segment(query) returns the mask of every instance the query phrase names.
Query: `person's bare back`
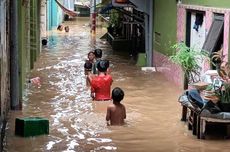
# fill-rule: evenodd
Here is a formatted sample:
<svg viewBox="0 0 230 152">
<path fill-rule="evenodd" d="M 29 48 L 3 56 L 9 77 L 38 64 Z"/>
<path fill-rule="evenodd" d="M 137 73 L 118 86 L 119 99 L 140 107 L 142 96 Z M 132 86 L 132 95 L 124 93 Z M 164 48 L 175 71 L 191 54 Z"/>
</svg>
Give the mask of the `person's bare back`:
<svg viewBox="0 0 230 152">
<path fill-rule="evenodd" d="M 124 125 L 124 119 L 126 119 L 126 110 L 124 105 L 119 103 L 117 104 L 112 104 L 108 106 L 107 111 L 106 120 L 109 121 L 110 121 L 110 125 Z"/>
<path fill-rule="evenodd" d="M 117 87 L 113 89 L 112 94 L 113 104 L 110 104 L 107 108 L 106 120 L 108 125 L 124 125 L 124 119 L 126 119 L 126 110 L 124 105 L 120 103 L 121 101 L 122 99 L 123 101 L 124 94 L 123 90 Z"/>
</svg>

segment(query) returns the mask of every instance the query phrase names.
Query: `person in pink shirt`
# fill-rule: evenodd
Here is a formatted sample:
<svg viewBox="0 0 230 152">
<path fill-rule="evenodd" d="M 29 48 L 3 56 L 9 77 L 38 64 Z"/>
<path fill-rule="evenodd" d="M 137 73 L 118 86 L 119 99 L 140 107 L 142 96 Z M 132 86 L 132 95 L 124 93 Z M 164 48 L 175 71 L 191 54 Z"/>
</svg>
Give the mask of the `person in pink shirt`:
<svg viewBox="0 0 230 152">
<path fill-rule="evenodd" d="M 91 96 L 93 99 L 94 100 L 100 101 L 111 100 L 111 86 L 113 81 L 111 75 L 107 74 L 107 69 L 108 67 L 106 61 L 102 60 L 97 64 L 98 73 L 99 72 L 97 76 L 96 76 L 92 79 L 90 85 L 91 83 Z"/>
</svg>

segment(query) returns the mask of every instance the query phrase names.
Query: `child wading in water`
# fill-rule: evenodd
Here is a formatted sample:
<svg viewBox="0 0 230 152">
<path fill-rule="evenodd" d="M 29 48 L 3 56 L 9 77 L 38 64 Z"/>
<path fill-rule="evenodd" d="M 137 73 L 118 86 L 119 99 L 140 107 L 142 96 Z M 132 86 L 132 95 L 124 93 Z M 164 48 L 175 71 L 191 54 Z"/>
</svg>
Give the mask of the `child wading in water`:
<svg viewBox="0 0 230 152">
<path fill-rule="evenodd" d="M 96 60 L 94 65 L 93 68 L 93 74 L 98 74 L 97 64 L 101 61 L 102 55 L 102 50 L 100 49 L 96 49 L 94 50 L 95 60 Z"/>
<path fill-rule="evenodd" d="M 90 86 L 90 76 L 92 73 L 92 63 L 88 61 L 86 61 L 84 65 L 84 69 L 86 77 L 86 85 L 89 86 Z"/>
<path fill-rule="evenodd" d="M 94 64 L 95 60 L 95 55 L 93 51 L 91 51 L 89 52 L 87 58 L 88 56 L 88 60 L 87 61 L 93 64 Z"/>
<path fill-rule="evenodd" d="M 91 69 L 91 72 L 88 71 L 87 74 L 87 82 L 88 80 L 87 85 L 88 87 L 88 83 L 89 85 L 91 81 L 94 77 L 93 70 L 95 62 L 95 55 L 93 51 L 90 51 L 87 56 L 88 60 L 86 60 L 85 65 L 89 65 L 89 63 L 93 66 L 89 69 Z M 85 76 L 86 74 L 86 67 L 85 69 Z"/>
<path fill-rule="evenodd" d="M 124 105 L 120 103 L 123 99 L 124 97 L 124 93 L 122 89 L 118 87 L 117 87 L 113 89 L 112 93 L 112 97 L 113 103 L 108 106 L 107 109 L 106 120 L 108 125 L 124 125 L 124 119 L 126 119 L 126 110 Z"/>
<path fill-rule="evenodd" d="M 111 100 L 110 92 L 112 83 L 113 82 L 112 77 L 108 74 L 106 74 L 107 70 L 107 66 L 105 61 L 103 60 L 102 60 L 97 64 L 97 68 L 99 72 L 97 76 L 94 76 L 91 80 L 90 78 L 91 88 L 91 96 L 93 99 L 94 100 L 100 101 Z"/>
</svg>

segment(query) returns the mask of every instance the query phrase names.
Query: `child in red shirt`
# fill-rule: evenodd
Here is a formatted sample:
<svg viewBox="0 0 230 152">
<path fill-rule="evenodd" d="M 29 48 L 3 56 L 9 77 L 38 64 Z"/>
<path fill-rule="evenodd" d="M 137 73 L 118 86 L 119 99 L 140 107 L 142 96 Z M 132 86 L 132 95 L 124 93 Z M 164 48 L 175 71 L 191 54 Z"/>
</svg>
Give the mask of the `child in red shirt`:
<svg viewBox="0 0 230 152">
<path fill-rule="evenodd" d="M 102 60 L 98 62 L 97 66 L 98 72 L 99 72 L 97 76 L 94 77 L 91 81 L 91 97 L 95 100 L 101 101 L 106 100 L 110 100 L 111 98 L 110 92 L 111 90 L 112 80 L 113 82 L 111 75 L 107 74 L 106 75 L 107 69 L 107 65 L 106 61 Z"/>
</svg>

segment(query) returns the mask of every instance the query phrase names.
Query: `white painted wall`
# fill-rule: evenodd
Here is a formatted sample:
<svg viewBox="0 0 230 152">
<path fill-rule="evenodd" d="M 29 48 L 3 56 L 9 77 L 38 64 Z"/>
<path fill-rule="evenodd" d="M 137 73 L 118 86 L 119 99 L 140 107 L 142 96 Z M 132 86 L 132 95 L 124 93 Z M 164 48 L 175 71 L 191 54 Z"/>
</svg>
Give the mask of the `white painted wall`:
<svg viewBox="0 0 230 152">
<path fill-rule="evenodd" d="M 197 50 L 201 50 L 205 41 L 205 17 L 204 15 L 203 22 L 202 26 L 199 26 L 198 32 L 194 29 L 193 28 L 196 18 L 196 13 L 194 12 L 192 12 L 191 17 L 191 26 L 190 33 L 191 31 L 190 40 L 190 47 L 192 47 Z"/>
<path fill-rule="evenodd" d="M 200 27 L 199 25 L 199 28 L 197 32 L 193 27 L 195 23 L 196 17 L 196 12 L 192 12 L 191 15 L 191 21 L 190 38 L 190 47 L 193 48 L 195 49 L 193 50 L 201 51 L 202 48 L 205 41 L 205 34 L 206 36 L 205 27 L 205 14 L 203 18 L 203 23 Z M 206 71 L 204 71 L 205 67 L 204 69 L 206 63 L 204 59 L 199 58 L 198 61 L 199 66 L 201 67 L 201 71 L 199 71 L 201 75 Z M 199 76 L 195 76 L 196 79 L 199 79 Z"/>
<path fill-rule="evenodd" d="M 47 4 L 46 0 L 41 0 L 41 10 L 40 15 L 41 19 L 40 17 L 41 21 L 40 24 L 41 38 L 47 37 L 47 29 L 48 31 L 47 26 L 48 28 L 47 23 L 48 25 L 47 16 Z"/>
</svg>

